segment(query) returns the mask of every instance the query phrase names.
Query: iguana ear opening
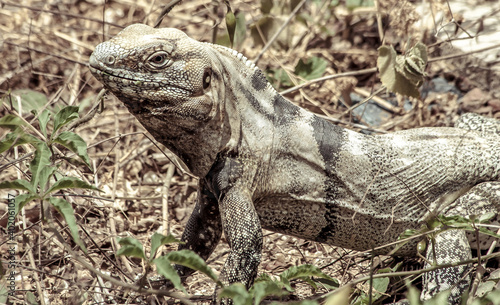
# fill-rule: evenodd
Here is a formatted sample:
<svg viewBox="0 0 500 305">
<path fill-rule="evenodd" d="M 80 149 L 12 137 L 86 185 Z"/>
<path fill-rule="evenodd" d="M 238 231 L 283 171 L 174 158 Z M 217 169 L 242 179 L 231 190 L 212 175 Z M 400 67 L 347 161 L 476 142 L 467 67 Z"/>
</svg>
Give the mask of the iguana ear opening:
<svg viewBox="0 0 500 305">
<path fill-rule="evenodd" d="M 207 68 L 204 70 L 203 77 L 203 89 L 207 89 L 210 85 L 212 76 L 212 70 L 211 68 Z"/>
</svg>

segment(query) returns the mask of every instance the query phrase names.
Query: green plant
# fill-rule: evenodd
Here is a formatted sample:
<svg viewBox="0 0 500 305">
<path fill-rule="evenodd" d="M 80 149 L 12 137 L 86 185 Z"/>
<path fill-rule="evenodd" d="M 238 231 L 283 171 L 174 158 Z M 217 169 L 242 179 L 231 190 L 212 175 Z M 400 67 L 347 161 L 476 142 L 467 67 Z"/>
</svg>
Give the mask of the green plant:
<svg viewBox="0 0 500 305">
<path fill-rule="evenodd" d="M 174 287 L 184 292 L 186 292 L 181 283 L 181 279 L 172 265 L 173 263 L 185 266 L 197 271 L 201 272 L 206 275 L 220 286 L 222 285 L 218 280 L 214 272 L 209 268 L 204 260 L 192 251 L 188 250 L 171 251 L 166 255 L 155 258 L 158 250 L 162 245 L 181 242 L 170 235 L 166 236 L 158 233 L 154 233 L 151 239 L 151 248 L 149 258 L 146 255 L 142 245 L 137 239 L 130 237 L 118 238 L 117 241 L 122 247 L 117 251 L 117 255 L 121 255 L 129 257 L 135 257 L 140 259 L 144 262 L 146 271 L 139 283 L 145 280 L 151 267 L 155 265 L 159 274 L 160 274 L 172 283 Z"/>
<path fill-rule="evenodd" d="M 420 96 L 418 89 L 424 80 L 425 75 L 425 69 L 428 61 L 427 48 L 424 44 L 418 42 L 403 55 L 397 55 L 396 52 L 392 46 L 381 46 L 378 50 L 378 55 L 377 66 L 380 72 L 380 79 L 384 86 L 386 86 L 389 91 L 412 97 L 419 98 Z"/>
<path fill-rule="evenodd" d="M 294 291 L 290 282 L 295 279 L 299 279 L 304 281 L 316 289 L 318 283 L 328 288 L 336 288 L 340 285 L 337 280 L 332 278 L 325 274 L 317 267 L 310 265 L 293 266 L 281 273 L 278 278 L 273 278 L 267 274 L 263 274 L 257 279 L 252 287 L 248 290 L 240 283 L 235 283 L 224 287 L 215 274 L 205 261 L 192 251 L 188 250 L 172 251 L 163 256 L 156 258 L 156 253 L 161 245 L 181 242 L 172 236 L 165 236 L 155 232 L 151 239 L 151 248 L 149 256 L 147 256 L 141 243 L 136 239 L 131 237 L 119 238 L 117 240 L 122 247 L 117 251 L 117 255 L 122 255 L 141 259 L 144 263 L 146 272 L 142 276 L 140 283 L 144 282 L 152 266 L 156 266 L 157 272 L 171 282 L 176 289 L 186 292 L 177 273 L 172 264 L 176 264 L 188 267 L 204 274 L 220 288 L 219 297 L 232 299 L 234 305 L 243 305 L 260 304 L 263 299 L 268 296 L 283 296 Z M 297 304 L 319 304 L 315 301 L 310 301 L 306 300 Z"/>
<path fill-rule="evenodd" d="M 319 57 L 312 57 L 304 61 L 305 60 L 300 59 L 294 69 L 293 75 L 302 80 L 310 80 L 318 78 L 322 76 L 326 69 L 328 65 L 327 61 Z M 276 69 L 270 69 L 268 72 L 268 79 L 272 82 L 275 87 L 290 87 L 294 85 L 294 84 L 288 73 L 282 68 Z"/>
<path fill-rule="evenodd" d="M 70 131 L 63 131 L 64 127 L 79 117 L 78 112 L 80 107 L 72 106 L 66 106 L 53 115 L 51 109 L 46 109 L 39 113 L 33 109 L 32 113 L 37 119 L 39 126 L 39 131 L 21 117 L 13 114 L 8 114 L 0 119 L 0 127 L 6 128 L 11 131 L 0 142 L 0 154 L 20 145 L 31 145 L 34 149 L 33 157 L 28 166 L 30 175 L 26 173 L 26 178 L 0 182 L 0 189 L 14 189 L 26 192 L 15 197 L 15 215 L 30 201 L 39 201 L 41 205 L 41 211 L 44 211 L 43 205 L 48 202 L 63 216 L 69 228 L 74 241 L 85 251 L 85 247 L 78 234 L 78 228 L 72 205 L 64 199 L 53 195 L 64 190 L 74 188 L 98 190 L 96 187 L 76 177 L 66 177 L 57 171 L 61 163 L 55 159 L 57 146 L 61 146 L 75 153 L 84 164 L 90 168 L 90 160 L 87 153 L 87 144 L 79 135 Z"/>
<path fill-rule="evenodd" d="M 282 272 L 278 278 L 273 278 L 267 274 L 263 274 L 257 279 L 252 287 L 248 290 L 241 284 L 237 283 L 223 288 L 220 293 L 220 298 L 232 298 L 234 305 L 244 305 L 259 304 L 266 296 L 283 296 L 294 291 L 290 281 L 297 279 L 307 283 L 315 289 L 320 282 L 326 288 L 335 289 L 339 287 L 338 281 L 322 272 L 318 267 L 306 264 L 305 265 L 293 266 Z M 307 305 L 318 304 L 316 300 L 304 300 L 295 304 Z"/>
</svg>

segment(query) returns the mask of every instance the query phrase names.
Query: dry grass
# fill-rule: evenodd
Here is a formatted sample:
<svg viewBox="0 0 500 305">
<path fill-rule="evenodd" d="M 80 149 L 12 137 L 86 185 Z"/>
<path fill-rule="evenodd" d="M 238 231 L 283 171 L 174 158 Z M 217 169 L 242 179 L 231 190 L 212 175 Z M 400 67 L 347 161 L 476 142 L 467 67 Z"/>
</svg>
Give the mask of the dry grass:
<svg viewBox="0 0 500 305">
<path fill-rule="evenodd" d="M 92 197 L 68 196 L 75 209 L 82 236 L 89 250 L 88 256 L 78 252 L 92 266 L 125 282 L 132 283 L 134 275 L 142 271 L 139 262 L 115 257 L 115 236 L 135 236 L 147 244 L 152 233 L 167 230 L 162 225 L 162 201 L 168 200 L 167 223 L 172 234 L 180 236 L 196 196 L 196 180 L 182 174 L 169 172 L 170 163 L 145 134 L 145 130 L 112 95 L 104 101 L 104 110 L 75 131 L 86 140 L 94 167 L 94 172 L 87 171 L 82 165 L 63 163 L 59 170 L 62 174 L 79 177 L 98 186 L 104 193 L 94 193 Z M 0 12 L 0 30 L 3 40 L 0 64 L 0 94 L 5 96 L 18 89 L 31 89 L 48 97 L 46 107 L 87 104 L 82 114 L 86 112 L 102 86 L 91 75 L 86 66 L 90 54 L 97 43 L 108 39 L 129 24 L 143 22 L 152 25 L 160 11 L 159 4 L 152 1 L 115 0 L 105 4 L 98 0 L 77 1 L 67 0 L 41 1 L 25 0 L 20 2 L 2 1 Z M 319 56 L 328 62 L 327 75 L 375 67 L 380 31 L 386 42 L 404 48 L 409 38 L 420 38 L 429 45 L 436 42 L 430 33 L 410 27 L 416 17 L 412 4 L 397 5 L 401 1 L 380 1 L 380 19 L 373 8 L 349 11 L 342 5 L 337 8 L 308 4 L 280 38 L 280 42 L 265 53 L 258 65 L 264 70 L 282 68 L 292 72 L 299 59 Z M 156 297 L 133 294 L 96 276 L 70 257 L 47 229 L 47 224 L 40 219 L 40 205 L 32 202 L 18 219 L 16 236 L 17 294 L 9 300 L 14 304 L 26 304 L 27 292 L 33 293 L 41 304 L 126 304 L 153 303 Z M 458 95 L 453 93 L 432 93 L 421 101 L 412 101 L 412 110 L 404 109 L 404 102 L 384 92 L 378 99 L 394 101 L 390 111 L 384 113 L 385 120 L 380 126 L 368 126 L 384 131 L 423 126 L 450 126 L 462 111 L 474 111 L 500 118 L 500 103 L 495 94 L 494 72 L 487 65 L 467 56 L 454 60 L 436 61 L 428 67 L 429 77 L 442 76 L 459 87 L 463 94 L 476 89 L 463 103 L 457 104 Z M 324 270 L 344 283 L 366 272 L 368 261 L 351 251 L 266 232 L 264 254 L 260 272 L 276 274 L 292 265 L 310 263 L 320 266 L 330 265 Z M 380 84 L 376 74 L 372 72 L 349 77 L 315 83 L 285 95 L 292 101 L 315 112 L 331 117 L 343 126 L 358 129 L 354 123 L 367 124 L 363 119 L 346 110 L 350 105 L 348 96 L 353 90 L 360 95 L 378 90 Z M 179 28 L 195 39 L 211 42 L 215 24 L 219 34 L 223 34 L 225 7 L 209 0 L 183 1 L 164 19 L 163 26 Z M 28 159 L 22 159 L 32 148 L 25 146 L 0 154 L 0 181 L 27 177 Z M 232 1 L 233 10 L 245 13 L 247 25 L 262 19 L 259 1 Z M 214 287 L 202 277 L 194 276 L 187 281 L 188 293 L 209 296 Z M 247 57 L 254 58 L 263 48 L 248 35 L 240 49 Z M 228 246 L 222 242 L 208 263 L 219 272 Z M 445 42 L 429 48 L 433 57 L 450 53 Z M 295 299 L 326 291 L 313 291 L 300 285 Z M 2 239 L 0 251 L 6 269 L 8 243 Z M 3 231 L 7 220 L 5 206 L 0 204 L 0 223 Z M 69 245 L 74 246 L 63 222 L 57 222 Z M 0 116 L 13 112 L 12 104 L 4 103 L 0 110 Z M 289 9 L 274 13 L 278 21 L 288 17 Z M 20 114 L 30 123 L 35 118 L 25 108 Z M 0 190 L 1 202 L 15 191 Z M 6 134 L 7 130 L 0 130 L 0 139 Z M 158 304 L 167 300 L 158 296 Z M 166 195 L 166 183 L 170 186 Z"/>
</svg>

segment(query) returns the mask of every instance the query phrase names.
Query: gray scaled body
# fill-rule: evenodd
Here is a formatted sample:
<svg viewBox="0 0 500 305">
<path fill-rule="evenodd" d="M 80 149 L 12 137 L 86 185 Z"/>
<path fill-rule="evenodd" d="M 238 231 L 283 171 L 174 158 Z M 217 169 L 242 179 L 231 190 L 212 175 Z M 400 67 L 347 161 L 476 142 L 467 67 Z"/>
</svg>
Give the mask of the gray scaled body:
<svg viewBox="0 0 500 305">
<path fill-rule="evenodd" d="M 231 250 L 221 274 L 221 280 L 226 283 L 241 282 L 248 286 L 253 283 L 261 257 L 262 228 L 311 240 L 357 250 L 369 250 L 397 240 L 406 229 L 416 229 L 437 214 L 468 216 L 500 211 L 500 122 L 471 114 L 461 117 L 455 128 L 422 128 L 381 135 L 363 135 L 334 125 L 287 101 L 271 87 L 259 69 L 238 52 L 227 48 L 191 39 L 178 29 L 157 29 L 138 24 L 129 26 L 112 39 L 97 46 L 90 59 L 90 68 L 94 76 L 119 98 L 152 135 L 180 158 L 199 179 L 198 200 L 181 239 L 187 243 L 179 247 L 192 249 L 205 259 L 209 257 L 224 231 Z M 457 303 L 469 284 L 468 265 L 425 273 L 422 299 L 426 299 L 443 290 L 451 289 L 450 303 Z M 428 259 L 442 264 L 464 260 L 470 257 L 470 247 L 465 232 L 452 230 L 437 235 L 434 249 L 427 250 Z M 415 255 L 417 240 L 398 249 L 395 255 Z M 186 275 L 192 271 L 178 266 L 180 273 Z M 377 253 L 390 253 L 393 248 L 382 248 Z"/>
</svg>

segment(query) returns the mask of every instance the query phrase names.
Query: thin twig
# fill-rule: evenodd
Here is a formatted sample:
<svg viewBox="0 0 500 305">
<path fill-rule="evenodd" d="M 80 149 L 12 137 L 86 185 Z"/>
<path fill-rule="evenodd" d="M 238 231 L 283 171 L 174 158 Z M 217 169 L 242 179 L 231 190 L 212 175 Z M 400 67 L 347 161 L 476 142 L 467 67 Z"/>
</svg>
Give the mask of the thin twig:
<svg viewBox="0 0 500 305">
<path fill-rule="evenodd" d="M 74 121 L 67 125 L 68 126 L 64 129 L 67 130 L 72 130 L 82 124 L 86 123 L 92 119 L 98 111 L 100 106 L 103 104 L 104 95 L 108 92 L 107 91 L 106 89 L 102 89 L 95 98 L 94 104 L 93 105 L 91 109 L 81 118 Z"/>
<path fill-rule="evenodd" d="M 476 50 L 463 53 L 447 55 L 439 57 L 435 57 L 428 60 L 428 63 L 434 62 L 436 61 L 447 60 L 456 58 L 464 56 L 473 55 L 471 54 L 479 53 L 493 49 L 500 48 L 500 43 L 494 45 Z"/>
<path fill-rule="evenodd" d="M 82 16 L 81 14 L 75 14 L 58 11 L 54 11 L 43 9 L 37 8 L 30 6 L 18 4 L 10 2 L 0 1 L 0 6 L 5 6 L 3 5 L 10 6 L 28 9 L 32 11 L 46 13 L 74 18 L 77 19 L 88 20 L 93 22 L 102 23 L 120 28 L 124 28 L 124 26 L 115 23 L 109 22 L 104 22 L 103 19 L 99 18 L 94 18 Z"/>
<path fill-rule="evenodd" d="M 473 301 L 480 283 L 485 271 L 486 265 L 488 259 L 485 259 L 483 255 L 481 258 L 480 253 L 481 255 L 480 247 L 478 247 L 478 259 L 480 259 L 481 263 L 478 267 L 478 272 L 477 270 L 476 275 L 472 284 L 471 287 L 468 300 L 467 299 L 467 304 L 472 304 Z M 494 239 L 488 250 L 486 255 L 488 255 L 492 253 L 496 247 L 497 245 L 497 239 Z M 478 245 L 479 246 L 480 243 L 478 238 L 476 236 Z M 500 230 L 498 230 L 496 234 L 500 234 Z"/>
<path fill-rule="evenodd" d="M 111 196 L 113 200 L 116 200 L 116 195 L 119 173 L 120 168 L 120 164 L 119 160 L 121 155 L 121 150 L 116 148 L 116 146 L 113 146 L 113 150 L 115 150 L 115 155 L 113 175 L 113 181 L 112 192 Z M 116 252 L 119 248 L 116 239 L 113 237 L 118 236 L 116 229 L 116 226 L 114 214 L 115 214 L 114 207 L 110 207 L 109 221 L 109 225 L 111 232 L 111 244 Z M 120 127 L 117 112 L 119 111 L 115 105 L 113 109 L 115 115 L 114 116 L 115 135 L 119 135 L 120 131 Z M 133 273 L 133 270 L 129 263 L 129 262 L 125 256 L 120 256 L 120 260 L 125 267 L 129 273 Z"/>
<path fill-rule="evenodd" d="M 379 0 L 375 0 L 374 3 L 374 5 L 376 12 L 377 27 L 379 35 L 380 40 L 383 45 L 385 39 L 383 27 L 382 16 L 381 10 L 379 4 Z"/>
<path fill-rule="evenodd" d="M 168 167 L 167 173 L 166 173 L 163 187 L 162 198 L 162 205 L 163 227 L 164 232 L 163 230 L 164 235 L 169 235 L 170 233 L 170 224 L 168 214 L 169 216 L 168 201 L 168 197 L 171 183 L 173 176 L 175 172 L 175 165 L 171 162 Z"/>
<path fill-rule="evenodd" d="M 256 65 L 260 59 L 263 54 L 277 38 L 284 29 L 297 13 L 301 7 L 305 4 L 307 0 L 302 0 L 294 9 L 286 21 L 282 25 L 278 30 L 269 40 L 257 56 L 253 61 Z"/>
<path fill-rule="evenodd" d="M 374 132 L 382 134 L 386 134 L 388 132 L 385 130 L 379 129 L 365 126 L 365 125 L 343 121 L 343 120 L 330 117 L 329 117 L 325 115 L 315 113 L 315 115 L 324 119 L 332 122 L 338 124 L 340 123 L 353 128 L 358 128 L 367 131 Z"/>
<path fill-rule="evenodd" d="M 2 43 L 9 45 L 15 46 L 16 47 L 23 48 L 28 50 L 37 52 L 39 53 L 48 55 L 53 57 L 56 58 L 62 59 L 70 62 L 75 63 L 82 65 L 87 66 L 87 62 L 83 62 L 79 61 L 66 57 L 52 53 L 45 51 L 44 51 L 27 46 L 23 46 L 18 44 L 7 41 L 5 41 Z"/>
<path fill-rule="evenodd" d="M 33 277 L 37 291 L 39 295 L 40 302 L 42 305 L 46 305 L 45 300 L 46 295 L 43 293 L 42 286 L 40 279 L 37 272 L 33 272 Z M 36 265 L 33 253 L 32 248 L 30 245 L 27 252 L 29 261 L 32 267 L 32 268 L 36 269 Z M 40 246 L 39 243 L 38 246 Z M 39 229 L 42 230 L 44 229 Z"/>
<path fill-rule="evenodd" d="M 402 277 L 412 275 L 420 275 L 429 272 L 441 269 L 454 267 L 476 263 L 478 262 L 478 258 L 473 258 L 463 261 L 450 263 L 438 265 L 430 266 L 430 267 L 417 270 L 409 271 L 392 272 L 375 274 L 361 277 L 357 279 L 353 280 L 346 284 L 353 286 L 366 281 L 370 280 L 370 276 L 374 279 L 378 278 L 393 277 Z M 319 298 L 323 299 L 337 293 L 337 291 L 343 287 L 343 285 L 337 289 L 321 296 Z M 493 258 L 500 257 L 500 252 L 495 253 L 483 256 L 483 259 L 489 259 Z"/>
<path fill-rule="evenodd" d="M 163 8 L 153 27 L 156 28 L 158 28 L 163 20 L 164 17 L 172 10 L 174 6 L 178 5 L 183 0 L 173 0 Z"/>
<path fill-rule="evenodd" d="M 375 96 L 385 90 L 386 88 L 387 87 L 383 86 L 360 102 L 348 108 L 342 115 L 345 115 L 350 113 L 355 109 L 371 100 L 373 96 Z"/>
<path fill-rule="evenodd" d="M 314 83 L 328 80 L 333 79 L 351 76 L 354 76 L 377 72 L 377 68 L 375 67 L 373 68 L 363 69 L 361 70 L 341 73 L 330 75 L 325 76 L 318 78 L 310 80 L 301 84 L 282 91 L 279 93 L 282 95 L 298 90 L 302 88 L 310 85 Z"/>
</svg>

